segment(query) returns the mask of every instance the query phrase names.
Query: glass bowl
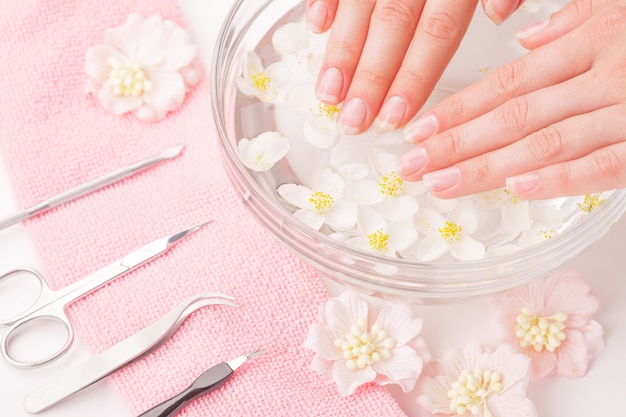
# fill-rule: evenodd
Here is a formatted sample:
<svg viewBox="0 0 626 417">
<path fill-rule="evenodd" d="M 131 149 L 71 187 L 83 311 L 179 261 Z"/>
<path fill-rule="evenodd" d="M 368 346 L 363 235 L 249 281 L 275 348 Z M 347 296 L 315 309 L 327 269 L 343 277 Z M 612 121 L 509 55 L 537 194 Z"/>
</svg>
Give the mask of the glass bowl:
<svg viewBox="0 0 626 417">
<path fill-rule="evenodd" d="M 268 175 L 251 171 L 243 165 L 238 156 L 237 141 L 243 137 L 252 137 L 275 127 L 265 111 L 264 103 L 250 101 L 243 106 L 234 80 L 241 75 L 243 59 L 248 51 L 255 50 L 262 59 L 272 56 L 271 34 L 274 29 L 288 22 L 301 21 L 304 15 L 305 0 L 238 0 L 230 10 L 218 37 L 212 65 L 212 105 L 225 167 L 235 190 L 242 198 L 251 214 L 284 246 L 317 269 L 324 277 L 366 293 L 386 298 L 399 298 L 422 302 L 463 298 L 495 293 L 521 285 L 546 275 L 577 255 L 604 235 L 626 210 L 626 190 L 613 191 L 601 206 L 561 233 L 546 241 L 515 252 L 475 261 L 425 262 L 387 257 L 355 249 L 301 223 L 280 201 L 275 188 L 286 180 L 279 175 Z M 504 41 L 501 32 L 485 33 L 496 28 L 489 22 L 475 22 L 482 13 L 478 13 L 455 58 L 437 86 L 437 92 L 456 91 L 481 77 L 480 71 L 468 71 L 467 62 L 483 62 L 485 71 L 524 53 L 513 38 Z M 520 27 L 542 18 L 536 11 L 533 15 L 511 20 Z M 544 10 L 544 18 L 553 10 Z"/>
</svg>

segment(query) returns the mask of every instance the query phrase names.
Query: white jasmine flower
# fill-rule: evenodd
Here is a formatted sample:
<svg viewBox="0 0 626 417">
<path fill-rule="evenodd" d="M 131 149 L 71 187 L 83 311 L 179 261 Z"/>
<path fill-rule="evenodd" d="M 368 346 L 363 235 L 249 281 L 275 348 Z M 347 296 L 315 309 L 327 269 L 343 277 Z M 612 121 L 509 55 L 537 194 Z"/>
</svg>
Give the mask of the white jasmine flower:
<svg viewBox="0 0 626 417">
<path fill-rule="evenodd" d="M 264 68 L 260 58 L 255 52 L 249 51 L 246 55 L 243 64 L 242 76 L 236 79 L 237 86 L 242 93 L 248 96 L 257 97 L 262 101 L 268 103 L 274 103 L 282 100 L 287 96 L 283 86 L 289 78 L 290 74 L 289 67 L 284 63 L 280 61 L 273 63 L 266 69 Z"/>
<path fill-rule="evenodd" d="M 172 21 L 163 19 L 156 15 L 145 19 L 133 13 L 128 18 L 124 25 L 109 29 L 105 32 L 103 44 L 89 48 L 86 54 L 86 71 L 90 78 L 87 88 L 89 92 L 96 96 L 106 110 L 117 115 L 132 113 L 141 120 L 152 122 L 163 119 L 167 113 L 178 109 L 182 104 L 187 91 L 199 81 L 200 73 L 195 62 L 197 51 L 188 32 Z"/>
<path fill-rule="evenodd" d="M 530 202 L 527 200 L 520 199 L 512 193 L 506 188 L 498 189 L 478 194 L 475 199 L 475 204 L 479 207 L 489 209 L 500 208 L 503 222 L 513 233 L 529 230 L 532 223 L 530 211 Z"/>
<path fill-rule="evenodd" d="M 346 239 L 347 244 L 363 250 L 394 257 L 400 252 L 408 248 L 416 242 L 418 237 L 417 231 L 410 220 L 396 223 L 388 223 L 386 219 L 375 209 L 368 207 L 359 207 L 357 213 L 357 226 L 358 236 Z"/>
<path fill-rule="evenodd" d="M 296 184 L 284 184 L 277 188 L 278 194 L 290 203 L 298 208 L 293 215 L 311 227 L 318 231 L 325 222 L 332 230 L 343 231 L 355 227 L 357 209 L 356 204 L 342 199 L 344 186 L 344 181 L 341 176 L 333 172 L 329 167 L 321 171 L 312 189 Z"/>
<path fill-rule="evenodd" d="M 413 309 L 407 304 L 397 302 L 393 303 L 385 303 L 381 306 L 370 305 L 362 295 L 352 291 L 347 291 L 329 300 L 321 309 L 319 322 L 310 326 L 304 346 L 316 353 L 311 366 L 326 377 L 327 381 L 334 381 L 340 394 L 344 396 L 352 395 L 359 386 L 373 382 L 380 385 L 398 384 L 404 392 L 411 392 L 422 370 L 423 364 L 431 358 L 423 338 L 418 337 L 422 324 L 422 319 L 414 316 Z"/>
<path fill-rule="evenodd" d="M 335 145 L 340 135 L 336 125 L 337 118 L 341 107 L 337 105 L 330 105 L 320 102 L 315 95 L 314 86 L 310 84 L 306 84 L 295 89 L 288 99 L 294 109 L 304 115 L 303 132 L 303 136 L 306 141 L 313 146 L 320 149 L 328 149 Z"/>
<path fill-rule="evenodd" d="M 266 171 L 272 168 L 274 164 L 284 157 L 288 153 L 290 146 L 289 140 L 279 132 L 265 132 L 252 139 L 242 138 L 238 143 L 238 151 L 240 159 L 245 166 L 255 171 Z"/>
<path fill-rule="evenodd" d="M 445 217 L 436 211 L 426 208 L 419 210 L 414 218 L 416 228 L 427 236 L 419 244 L 417 250 L 417 259 L 423 261 L 432 261 L 437 259 L 449 252 L 455 258 L 462 261 L 482 259 L 485 254 L 485 248 L 482 242 L 475 240 L 470 236 L 478 229 L 480 222 L 479 213 L 472 204 L 465 203 L 460 205 Z"/>
</svg>

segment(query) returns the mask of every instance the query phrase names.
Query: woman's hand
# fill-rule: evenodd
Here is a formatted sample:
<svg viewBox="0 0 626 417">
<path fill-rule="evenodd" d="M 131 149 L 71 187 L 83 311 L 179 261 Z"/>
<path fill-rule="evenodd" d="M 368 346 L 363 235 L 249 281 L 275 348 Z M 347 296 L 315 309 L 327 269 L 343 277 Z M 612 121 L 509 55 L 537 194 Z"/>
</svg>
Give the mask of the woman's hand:
<svg viewBox="0 0 626 417">
<path fill-rule="evenodd" d="M 344 102 L 338 120 L 339 127 L 345 134 L 358 134 L 368 129 L 375 120 L 384 128 L 394 128 L 405 125 L 424 104 L 459 45 L 472 18 L 478 0 L 307 0 L 307 26 L 315 32 L 324 32 L 333 25 L 316 90 L 319 99 L 329 104 Z M 521 4 L 522 0 L 482 0 L 486 13 L 497 23 L 502 22 Z"/>
<path fill-rule="evenodd" d="M 397 172 L 409 181 L 423 179 L 428 188 L 439 198 L 451 198 L 505 186 L 521 199 L 537 199 L 597 192 L 626 186 L 626 0 L 575 0 L 550 17 L 549 22 L 538 23 L 518 33 L 521 43 L 532 51 L 517 60 L 505 65 L 475 84 L 439 103 L 405 129 L 406 136 L 418 145 L 397 159 Z"/>
</svg>

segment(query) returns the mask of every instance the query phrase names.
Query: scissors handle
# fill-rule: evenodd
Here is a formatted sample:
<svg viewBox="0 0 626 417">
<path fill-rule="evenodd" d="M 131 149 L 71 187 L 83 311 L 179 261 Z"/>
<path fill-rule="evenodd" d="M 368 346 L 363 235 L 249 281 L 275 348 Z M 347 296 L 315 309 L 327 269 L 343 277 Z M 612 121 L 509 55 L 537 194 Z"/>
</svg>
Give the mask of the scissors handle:
<svg viewBox="0 0 626 417">
<path fill-rule="evenodd" d="M 44 278 L 35 270 L 27 268 L 17 268 L 6 273 L 0 276 L 0 285 L 11 280 L 19 280 L 26 277 L 33 278 L 38 281 L 39 289 L 39 293 L 32 299 L 32 303 L 20 312 L 11 316 L 4 316 L 0 317 L 0 326 L 10 326 L 47 304 L 52 297 L 54 292 L 49 288 Z"/>
</svg>

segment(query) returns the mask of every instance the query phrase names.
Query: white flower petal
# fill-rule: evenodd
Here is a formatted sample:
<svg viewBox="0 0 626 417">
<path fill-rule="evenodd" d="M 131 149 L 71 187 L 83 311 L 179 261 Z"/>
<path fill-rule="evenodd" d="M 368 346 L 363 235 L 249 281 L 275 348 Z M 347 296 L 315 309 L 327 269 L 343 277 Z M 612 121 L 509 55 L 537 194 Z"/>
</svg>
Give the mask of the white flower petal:
<svg viewBox="0 0 626 417">
<path fill-rule="evenodd" d="M 370 367 L 366 367 L 362 369 L 351 370 L 347 368 L 345 361 L 335 361 L 333 365 L 333 378 L 337 386 L 338 392 L 343 396 L 348 396 L 354 393 L 357 388 L 362 385 L 374 381 L 377 373 Z"/>
<path fill-rule="evenodd" d="M 458 205 L 447 217 L 448 221 L 456 224 L 462 227 L 464 235 L 470 235 L 478 229 L 480 224 L 480 214 L 471 202 L 464 202 Z"/>
<path fill-rule="evenodd" d="M 171 111 L 177 109 L 181 106 L 185 96 L 186 88 L 183 78 L 178 72 L 160 71 L 149 71 L 148 76 L 152 82 L 153 88 L 150 92 L 146 92 L 143 96 L 145 103 L 159 110 Z"/>
<path fill-rule="evenodd" d="M 116 115 L 121 115 L 139 108 L 143 103 L 143 99 L 139 97 L 118 97 L 112 94 L 111 90 L 106 83 L 98 93 L 98 98 L 104 109 Z"/>
<path fill-rule="evenodd" d="M 272 168 L 276 162 L 283 158 L 289 150 L 290 145 L 288 139 L 278 132 L 266 132 L 250 140 L 246 138 L 242 138 L 238 144 L 238 152 L 243 164 L 256 171 L 266 171 Z"/>
<path fill-rule="evenodd" d="M 279 186 L 277 190 L 278 194 L 288 202 L 296 207 L 303 209 L 313 210 L 313 205 L 309 200 L 312 194 L 312 190 L 304 186 L 296 184 L 284 184 Z"/>
<path fill-rule="evenodd" d="M 368 319 L 368 304 L 356 293 L 352 291 L 345 291 L 336 297 L 327 301 L 325 305 L 325 317 L 327 326 L 336 329 L 342 337 L 350 331 L 351 327 L 358 324 L 359 319 Z"/>
<path fill-rule="evenodd" d="M 379 208 L 382 215 L 390 221 L 395 222 L 403 221 L 408 219 L 416 213 L 419 207 L 419 205 L 415 197 L 411 196 L 401 195 L 397 197 L 390 197 L 386 199 L 381 203 Z"/>
<path fill-rule="evenodd" d="M 330 194 L 334 198 L 338 198 L 343 195 L 344 185 L 344 181 L 342 177 L 329 168 L 325 168 L 320 171 L 316 179 L 314 187 L 315 191 L 321 191 L 325 193 Z"/>
<path fill-rule="evenodd" d="M 366 179 L 366 180 L 354 182 L 350 190 L 345 190 L 348 197 L 354 201 L 360 206 L 365 206 L 377 204 L 385 200 L 385 196 L 381 194 L 379 185 L 374 180 Z"/>
<path fill-rule="evenodd" d="M 339 133 L 336 127 L 336 121 L 323 116 L 312 115 L 308 115 L 303 126 L 303 135 L 305 140 L 311 145 L 320 149 L 328 149 L 334 145 L 339 137 Z"/>
<path fill-rule="evenodd" d="M 502 218 L 505 224 L 514 232 L 518 232 L 530 229 L 531 223 L 530 214 L 529 210 L 530 204 L 528 200 L 516 200 L 516 201 L 502 206 Z"/>
<path fill-rule="evenodd" d="M 386 221 L 383 217 L 377 210 L 367 207 L 359 207 L 357 213 L 357 222 L 360 229 L 363 233 L 366 236 L 379 230 L 386 231 L 388 225 Z"/>
<path fill-rule="evenodd" d="M 275 52 L 279 55 L 283 56 L 295 54 L 299 54 L 308 47 L 308 41 L 307 32 L 301 23 L 287 23 L 276 30 L 272 36 L 272 45 Z"/>
<path fill-rule="evenodd" d="M 485 254 L 485 248 L 483 243 L 476 240 L 468 236 L 463 235 L 458 242 L 457 242 L 452 246 L 451 251 L 452 256 L 461 261 L 478 260 L 484 258 Z"/>
<path fill-rule="evenodd" d="M 445 241 L 439 237 L 433 237 L 427 236 L 426 238 L 422 239 L 418 245 L 417 252 L 416 256 L 418 260 L 425 262 L 433 261 L 439 258 L 447 253 L 451 250 L 451 246 Z"/>
<path fill-rule="evenodd" d="M 392 223 L 389 229 L 389 245 L 391 250 L 396 251 L 402 251 L 408 248 L 418 240 L 418 233 L 410 219 L 402 222 Z"/>
<path fill-rule="evenodd" d="M 430 237 L 437 238 L 441 241 L 441 236 L 438 230 L 444 226 L 446 220 L 443 215 L 431 209 L 426 208 L 422 208 L 414 215 L 414 224 L 417 230 L 425 234 Z"/>
<path fill-rule="evenodd" d="M 382 360 L 372 365 L 373 369 L 378 373 L 386 376 L 389 379 L 382 384 L 397 383 L 401 381 L 405 382 L 402 386 L 404 392 L 408 392 L 412 390 L 421 372 L 424 362 L 422 357 L 417 354 L 417 352 L 408 346 L 401 346 L 393 350 L 392 356 L 388 359 Z"/>
<path fill-rule="evenodd" d="M 325 221 L 331 229 L 339 231 L 345 231 L 355 227 L 357 220 L 357 205 L 352 202 L 340 200 L 330 209 L 325 214 L 326 218 Z"/>
<path fill-rule="evenodd" d="M 418 318 L 414 318 L 414 312 L 410 305 L 403 303 L 396 302 L 382 309 L 376 321 L 387 333 L 396 342 L 396 346 L 402 346 L 407 344 L 419 334 L 422 328 L 422 319 Z"/>
<path fill-rule="evenodd" d="M 307 336 L 304 342 L 304 347 L 313 351 L 314 351 L 324 359 L 327 360 L 340 360 L 343 358 L 340 350 L 334 346 L 334 340 L 339 336 L 344 336 L 342 335 L 334 335 L 323 325 L 314 323 L 309 328 Z"/>
<path fill-rule="evenodd" d="M 322 214 L 309 210 L 301 209 L 294 212 L 294 217 L 301 221 L 307 225 L 315 230 L 319 230 L 324 223 L 325 218 Z"/>
<path fill-rule="evenodd" d="M 440 213 L 447 214 L 453 211 L 457 206 L 459 200 L 454 198 L 450 199 L 441 199 L 429 193 L 428 192 L 427 199 L 427 206 L 436 211 Z"/>
</svg>

